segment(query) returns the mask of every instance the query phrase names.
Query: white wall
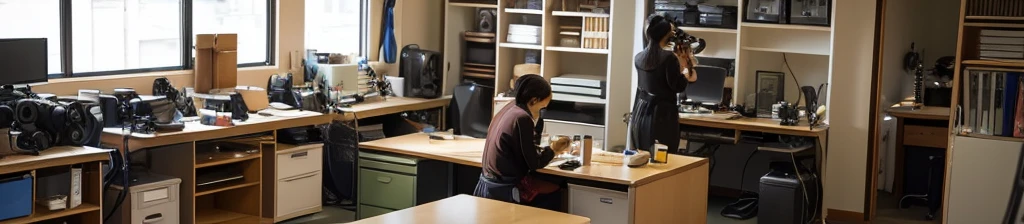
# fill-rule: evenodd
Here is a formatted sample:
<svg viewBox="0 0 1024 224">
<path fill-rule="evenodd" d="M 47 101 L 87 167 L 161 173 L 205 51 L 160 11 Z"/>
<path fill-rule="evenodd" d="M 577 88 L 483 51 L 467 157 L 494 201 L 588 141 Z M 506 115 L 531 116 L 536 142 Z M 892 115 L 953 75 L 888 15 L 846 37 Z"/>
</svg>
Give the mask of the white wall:
<svg viewBox="0 0 1024 224">
<path fill-rule="evenodd" d="M 402 47 L 409 44 L 418 44 L 421 49 L 443 52 L 444 12 L 445 0 L 398 0 L 394 12 L 396 40 L 399 53 Z M 379 48 L 382 8 L 384 0 L 369 0 L 369 59 L 374 61 L 380 59 Z M 387 73 L 393 76 L 397 76 L 398 60 L 392 65 L 383 64 L 374 68 L 379 73 Z"/>
<path fill-rule="evenodd" d="M 854 212 L 864 212 L 865 175 L 869 135 L 869 109 L 872 102 L 871 95 L 871 84 L 874 38 L 874 28 L 876 5 L 869 1 L 835 1 L 833 29 L 832 75 L 830 79 L 831 86 L 828 96 L 831 102 L 829 116 L 830 125 L 825 182 L 824 208 Z"/>
</svg>

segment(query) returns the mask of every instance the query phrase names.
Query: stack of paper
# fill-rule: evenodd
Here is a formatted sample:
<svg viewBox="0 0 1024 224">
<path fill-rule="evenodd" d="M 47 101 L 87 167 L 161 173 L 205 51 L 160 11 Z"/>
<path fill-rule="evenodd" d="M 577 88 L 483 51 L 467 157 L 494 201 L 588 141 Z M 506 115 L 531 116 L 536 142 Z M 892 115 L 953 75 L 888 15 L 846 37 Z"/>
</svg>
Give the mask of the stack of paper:
<svg viewBox="0 0 1024 224">
<path fill-rule="evenodd" d="M 989 29 L 981 31 L 979 50 L 980 59 L 993 60 L 1024 60 L 1024 31 L 1004 30 L 996 30 Z"/>
</svg>

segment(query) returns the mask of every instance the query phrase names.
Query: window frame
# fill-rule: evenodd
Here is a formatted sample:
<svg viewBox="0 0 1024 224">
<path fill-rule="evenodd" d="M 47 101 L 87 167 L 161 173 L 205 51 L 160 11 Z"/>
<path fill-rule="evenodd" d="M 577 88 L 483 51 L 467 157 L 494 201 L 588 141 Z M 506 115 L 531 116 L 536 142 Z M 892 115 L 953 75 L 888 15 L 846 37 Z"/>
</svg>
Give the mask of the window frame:
<svg viewBox="0 0 1024 224">
<path fill-rule="evenodd" d="M 180 0 L 180 19 L 181 57 L 179 66 L 154 67 L 88 72 L 73 72 L 72 19 L 72 0 L 60 0 L 60 47 L 61 73 L 53 74 L 48 74 L 50 79 L 81 77 L 88 77 L 144 73 L 151 72 L 188 70 L 194 68 L 193 47 L 192 13 L 193 0 Z M 267 5 L 267 27 L 266 34 L 267 39 L 266 58 L 264 62 L 245 63 L 236 65 L 240 68 L 248 67 L 271 66 L 275 65 L 276 55 L 276 32 L 277 4 L 279 0 L 265 0 Z M 367 22 L 361 18 L 361 23 Z M 358 0 L 365 3 L 365 0 Z"/>
</svg>

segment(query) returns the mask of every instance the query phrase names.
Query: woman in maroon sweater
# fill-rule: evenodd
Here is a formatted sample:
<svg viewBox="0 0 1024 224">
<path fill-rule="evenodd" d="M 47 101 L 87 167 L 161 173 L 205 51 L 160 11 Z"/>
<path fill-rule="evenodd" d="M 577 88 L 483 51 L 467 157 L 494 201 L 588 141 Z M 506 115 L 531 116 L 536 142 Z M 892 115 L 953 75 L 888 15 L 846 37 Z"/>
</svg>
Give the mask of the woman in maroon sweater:
<svg viewBox="0 0 1024 224">
<path fill-rule="evenodd" d="M 551 100 L 551 88 L 549 82 L 537 75 L 526 75 L 516 79 L 515 104 L 508 104 L 497 113 L 489 125 L 482 164 L 482 173 L 474 192 L 475 196 L 551 209 L 559 209 L 537 204 L 536 197 L 554 193 L 559 189 L 559 185 L 532 177 L 535 170 L 543 168 L 551 162 L 555 155 L 563 153 L 568 147 L 569 139 L 563 138 L 553 141 L 549 147 L 538 147 L 544 122 L 540 119 L 540 111 L 546 107 Z"/>
</svg>

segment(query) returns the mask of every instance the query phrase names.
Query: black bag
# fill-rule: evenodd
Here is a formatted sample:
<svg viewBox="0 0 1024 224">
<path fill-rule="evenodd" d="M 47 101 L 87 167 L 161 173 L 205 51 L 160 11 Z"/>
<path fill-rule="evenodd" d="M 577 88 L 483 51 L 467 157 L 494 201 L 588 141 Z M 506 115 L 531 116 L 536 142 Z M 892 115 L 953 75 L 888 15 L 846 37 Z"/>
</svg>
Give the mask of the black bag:
<svg viewBox="0 0 1024 224">
<path fill-rule="evenodd" d="M 276 102 L 285 104 L 297 108 L 302 108 L 302 102 L 301 95 L 298 91 L 293 89 L 293 81 L 292 74 L 288 74 L 284 76 L 275 74 L 270 77 L 267 88 L 270 102 Z"/>
<path fill-rule="evenodd" d="M 432 99 L 440 97 L 442 93 L 442 55 L 438 52 L 420 49 L 418 45 L 414 44 L 404 46 L 401 52 L 400 71 L 400 76 L 404 78 L 404 94 L 408 97 L 415 97 Z"/>
</svg>

